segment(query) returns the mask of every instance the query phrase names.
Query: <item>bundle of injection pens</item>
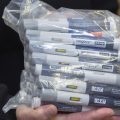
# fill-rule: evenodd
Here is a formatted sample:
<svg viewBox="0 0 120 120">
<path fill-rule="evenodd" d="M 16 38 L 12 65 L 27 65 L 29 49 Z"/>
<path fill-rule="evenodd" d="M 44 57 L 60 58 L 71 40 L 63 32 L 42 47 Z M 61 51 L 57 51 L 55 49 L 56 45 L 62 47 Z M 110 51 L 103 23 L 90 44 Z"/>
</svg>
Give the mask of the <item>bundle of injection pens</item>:
<svg viewBox="0 0 120 120">
<path fill-rule="evenodd" d="M 50 6 L 45 3 L 38 0 L 29 0 L 21 1 L 12 0 L 8 6 L 5 9 L 3 17 L 6 24 L 18 32 L 23 43 L 24 47 L 24 63 L 25 69 L 22 73 L 21 78 L 21 89 L 19 93 L 14 97 L 10 99 L 3 109 L 6 112 L 11 109 L 16 107 L 19 105 L 24 104 L 34 108 L 36 108 L 42 105 L 53 104 L 57 107 L 59 111 L 66 112 L 75 112 L 86 111 L 99 108 L 97 107 L 106 107 L 113 108 L 116 112 L 116 114 L 120 115 L 119 109 L 120 109 L 120 45 L 120 40 L 119 36 L 120 32 L 120 18 L 112 13 L 108 11 L 88 10 L 74 10 L 65 8 L 61 8 L 56 10 Z"/>
</svg>

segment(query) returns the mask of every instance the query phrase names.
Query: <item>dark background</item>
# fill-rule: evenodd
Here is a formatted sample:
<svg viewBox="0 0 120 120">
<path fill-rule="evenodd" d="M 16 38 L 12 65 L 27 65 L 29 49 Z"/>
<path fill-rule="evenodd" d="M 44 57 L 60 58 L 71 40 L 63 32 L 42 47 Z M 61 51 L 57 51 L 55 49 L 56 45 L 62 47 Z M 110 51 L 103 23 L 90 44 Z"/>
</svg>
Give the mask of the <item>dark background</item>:
<svg viewBox="0 0 120 120">
<path fill-rule="evenodd" d="M 9 2 L 11 0 L 1 0 L 0 3 L 0 83 L 5 83 L 7 86 L 11 95 L 14 95 L 19 89 L 20 76 L 21 72 L 24 68 L 23 61 L 23 47 L 21 42 L 20 42 L 18 34 L 5 25 L 1 17 L 2 17 L 3 12 L 4 8 Z M 57 8 L 61 7 L 65 7 L 79 9 L 106 9 L 116 13 L 116 12 L 118 8 L 117 1 L 115 0 L 42 0 L 50 4 L 54 7 Z"/>
</svg>

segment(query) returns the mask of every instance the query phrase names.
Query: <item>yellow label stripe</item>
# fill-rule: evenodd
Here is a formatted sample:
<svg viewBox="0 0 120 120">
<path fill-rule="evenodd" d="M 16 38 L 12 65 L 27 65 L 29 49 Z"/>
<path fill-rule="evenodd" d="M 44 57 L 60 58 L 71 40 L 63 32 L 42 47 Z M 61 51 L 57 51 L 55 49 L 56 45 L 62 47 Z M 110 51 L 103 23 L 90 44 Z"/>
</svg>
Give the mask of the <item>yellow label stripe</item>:
<svg viewBox="0 0 120 120">
<path fill-rule="evenodd" d="M 66 50 L 64 49 L 57 49 L 54 51 L 62 53 L 66 53 Z"/>
<path fill-rule="evenodd" d="M 71 85 L 67 85 L 66 88 L 73 89 L 77 89 L 77 86 Z"/>
<path fill-rule="evenodd" d="M 70 100 L 73 101 L 80 101 L 82 99 L 75 97 L 70 97 Z"/>
</svg>

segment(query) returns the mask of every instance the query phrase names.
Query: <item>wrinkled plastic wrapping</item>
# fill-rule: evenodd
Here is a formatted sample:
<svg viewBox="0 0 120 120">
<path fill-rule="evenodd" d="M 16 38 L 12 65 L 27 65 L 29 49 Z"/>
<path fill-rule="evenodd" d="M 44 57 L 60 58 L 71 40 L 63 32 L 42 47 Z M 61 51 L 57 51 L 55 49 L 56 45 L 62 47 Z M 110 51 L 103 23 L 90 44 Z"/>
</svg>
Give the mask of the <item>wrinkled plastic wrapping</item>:
<svg viewBox="0 0 120 120">
<path fill-rule="evenodd" d="M 119 109 L 120 107 L 120 100 L 119 102 L 120 95 L 119 91 L 120 91 L 120 37 L 119 39 L 120 31 L 120 18 L 112 13 L 108 11 L 96 10 L 75 10 L 71 9 L 63 8 L 56 10 L 50 6 L 43 2 L 36 0 L 17 1 L 13 0 L 5 9 L 3 16 L 5 23 L 13 29 L 17 31 L 24 46 L 24 63 L 25 69 L 22 73 L 21 78 L 21 84 L 20 82 L 21 89 L 19 93 L 14 97 L 10 99 L 3 109 L 5 113 L 11 109 L 15 108 L 19 105 L 24 104 L 32 108 L 36 108 L 42 105 L 50 104 L 54 104 L 58 109 L 58 111 L 67 112 L 78 112 L 87 111 L 95 109 L 99 107 L 109 107 L 114 109 L 117 115 L 120 115 Z"/>
<path fill-rule="evenodd" d="M 3 14 L 3 18 L 6 24 L 10 27 L 16 31 L 20 34 L 19 32 L 21 29 L 22 22 L 23 18 L 39 18 L 47 15 L 51 13 L 49 12 L 52 11 L 56 10 L 47 4 L 41 1 L 37 0 L 11 0 L 10 2 L 5 9 Z"/>
</svg>

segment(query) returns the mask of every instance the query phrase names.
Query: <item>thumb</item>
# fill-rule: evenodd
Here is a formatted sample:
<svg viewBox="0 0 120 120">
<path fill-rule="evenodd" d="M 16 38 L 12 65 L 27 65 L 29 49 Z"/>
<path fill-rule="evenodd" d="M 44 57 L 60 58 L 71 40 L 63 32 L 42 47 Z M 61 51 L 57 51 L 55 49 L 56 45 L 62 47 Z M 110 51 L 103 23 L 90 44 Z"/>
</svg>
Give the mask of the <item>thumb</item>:
<svg viewBox="0 0 120 120">
<path fill-rule="evenodd" d="M 44 105 L 46 106 L 41 106 L 41 107 L 36 109 L 36 112 L 39 117 L 43 119 L 41 120 L 49 120 L 54 117 L 56 116 L 57 112 L 57 108 L 53 105 Z"/>
</svg>

